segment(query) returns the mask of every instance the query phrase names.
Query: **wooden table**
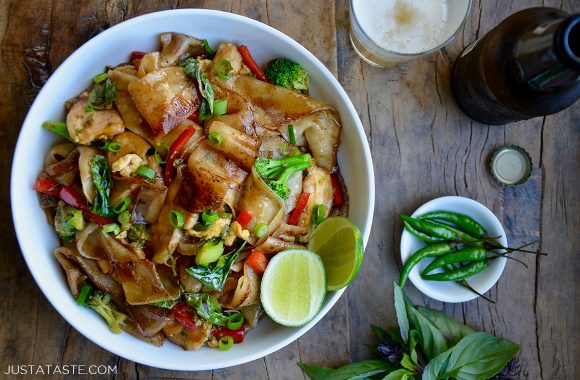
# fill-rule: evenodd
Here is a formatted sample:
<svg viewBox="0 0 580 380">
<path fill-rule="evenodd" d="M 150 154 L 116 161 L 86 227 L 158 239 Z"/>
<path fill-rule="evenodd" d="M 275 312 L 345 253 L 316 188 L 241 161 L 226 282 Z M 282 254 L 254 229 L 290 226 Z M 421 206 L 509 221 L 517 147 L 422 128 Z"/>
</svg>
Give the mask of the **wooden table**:
<svg viewBox="0 0 580 380">
<path fill-rule="evenodd" d="M 520 9 L 542 5 L 560 7 L 569 12 L 580 10 L 580 0 L 530 0 L 474 1 L 472 12 L 463 31 L 452 44 L 438 53 L 390 70 L 378 70 L 360 62 L 348 41 L 348 4 L 347 0 L 139 1 L 7 1 L 0 1 L 1 64 L 0 69 L 0 170 L 1 176 L 0 214 L 5 226 L 1 233 L 0 308 L 0 374 L 11 364 L 97 364 L 118 365 L 118 378 L 177 378 L 302 379 L 304 375 L 295 363 L 302 361 L 319 365 L 337 366 L 373 355 L 365 344 L 372 341 L 370 323 L 393 326 L 392 283 L 399 275 L 398 247 L 402 228 L 396 214 L 411 212 L 423 202 L 442 195 L 459 195 L 473 198 L 491 208 L 505 226 L 511 244 L 542 238 L 540 249 L 551 253 L 548 257 L 524 256 L 530 269 L 508 262 L 505 273 L 489 295 L 498 301 L 495 305 L 476 300 L 461 304 L 442 304 L 423 296 L 411 286 L 407 292 L 415 302 L 443 310 L 471 326 L 521 344 L 521 379 L 578 379 L 580 375 L 578 343 L 580 339 L 580 294 L 577 282 L 580 276 L 580 107 L 579 103 L 556 115 L 503 126 L 485 126 L 472 121 L 459 111 L 449 91 L 450 66 L 464 46 L 486 33 L 501 20 Z M 241 366 L 206 372 L 174 372 L 147 367 L 114 356 L 90 342 L 69 326 L 46 301 L 32 279 L 19 252 L 11 221 L 9 198 L 9 176 L 12 154 L 22 121 L 41 86 L 65 58 L 94 35 L 116 23 L 149 12 L 184 7 L 208 7 L 242 14 L 269 24 L 294 38 L 317 56 L 337 76 L 351 98 L 366 129 L 373 156 L 377 192 L 374 223 L 360 275 L 329 314 L 305 336 L 276 353 Z M 530 152 L 534 163 L 533 175 L 524 185 L 514 188 L 500 187 L 489 174 L 488 159 L 495 147 L 515 143 Z"/>
</svg>

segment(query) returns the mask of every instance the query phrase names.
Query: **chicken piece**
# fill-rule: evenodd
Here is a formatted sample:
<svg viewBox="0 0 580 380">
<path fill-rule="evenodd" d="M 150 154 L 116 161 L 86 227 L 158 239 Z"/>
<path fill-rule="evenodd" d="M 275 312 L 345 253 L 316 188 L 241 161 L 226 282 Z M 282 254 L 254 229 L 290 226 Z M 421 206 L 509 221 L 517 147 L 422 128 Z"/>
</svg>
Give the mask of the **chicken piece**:
<svg viewBox="0 0 580 380">
<path fill-rule="evenodd" d="M 162 48 L 159 57 L 161 67 L 175 66 L 182 60 L 191 57 L 204 56 L 206 53 L 203 41 L 191 36 L 179 33 L 170 32 L 160 34 L 160 41 Z"/>
<path fill-rule="evenodd" d="M 112 164 L 111 168 L 113 173 L 118 172 L 123 177 L 130 177 L 132 173 L 136 171 L 139 166 L 143 165 L 144 161 L 139 155 L 132 153 L 123 156 L 114 162 Z"/>
<path fill-rule="evenodd" d="M 97 140 L 106 140 L 111 138 L 115 135 L 124 132 L 124 127 L 123 122 L 118 112 L 113 109 L 103 110 L 86 111 L 85 108 L 88 102 L 87 98 L 80 98 L 73 106 L 67 115 L 66 122 L 69 134 L 74 142 L 84 145 L 88 145 Z"/>
<path fill-rule="evenodd" d="M 129 83 L 128 90 L 139 112 L 148 123 L 155 135 L 167 134 L 176 126 L 197 110 L 200 102 L 193 84 L 187 77 L 181 67 L 169 67 L 155 71 L 136 81 Z"/>
<path fill-rule="evenodd" d="M 227 42 L 224 42 L 220 44 L 213 60 L 213 64 L 211 70 L 211 76 L 217 76 L 217 69 L 221 60 L 225 60 L 229 61 L 233 69 L 232 74 L 238 74 L 242 67 L 242 58 L 235 45 Z"/>
<path fill-rule="evenodd" d="M 311 194 L 307 204 L 299 219 L 298 226 L 310 226 L 312 211 L 315 206 L 320 204 L 325 206 L 325 218 L 327 218 L 332 207 L 333 197 L 333 188 L 329 172 L 325 169 L 315 166 L 308 169 L 306 178 L 304 179 L 303 186 L 303 192 L 307 192 Z"/>
</svg>

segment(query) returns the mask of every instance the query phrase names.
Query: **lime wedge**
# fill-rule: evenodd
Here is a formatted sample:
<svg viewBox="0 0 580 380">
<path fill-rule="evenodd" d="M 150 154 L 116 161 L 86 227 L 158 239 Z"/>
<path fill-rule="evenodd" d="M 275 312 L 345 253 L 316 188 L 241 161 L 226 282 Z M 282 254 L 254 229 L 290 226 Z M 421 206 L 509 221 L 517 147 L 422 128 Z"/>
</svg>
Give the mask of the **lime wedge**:
<svg viewBox="0 0 580 380">
<path fill-rule="evenodd" d="M 320 309 L 326 293 L 326 277 L 323 263 L 318 255 L 309 251 L 300 249 L 294 249 L 281 252 L 275 255 L 268 265 L 262 279 L 261 288 L 261 301 L 265 311 L 274 321 L 282 325 L 295 327 L 304 325 L 314 318 Z"/>
<path fill-rule="evenodd" d="M 314 231 L 307 248 L 320 256 L 324 264 L 327 276 L 327 291 L 335 291 L 345 287 L 353 281 L 357 274 L 363 259 L 363 240 L 360 230 L 349 219 L 335 216 L 327 218 Z"/>
</svg>

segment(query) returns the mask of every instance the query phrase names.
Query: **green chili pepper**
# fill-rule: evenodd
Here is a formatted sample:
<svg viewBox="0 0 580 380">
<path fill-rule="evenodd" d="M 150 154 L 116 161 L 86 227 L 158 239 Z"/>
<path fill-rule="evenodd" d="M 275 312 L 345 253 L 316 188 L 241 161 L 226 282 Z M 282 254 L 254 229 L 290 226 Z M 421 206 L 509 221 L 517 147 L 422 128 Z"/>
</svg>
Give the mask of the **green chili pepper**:
<svg viewBox="0 0 580 380">
<path fill-rule="evenodd" d="M 447 272 L 443 272 L 439 273 L 424 275 L 420 276 L 425 280 L 438 281 L 459 281 L 464 280 L 481 272 L 487 267 L 490 260 L 480 261 L 472 262 L 466 265 Z"/>
<path fill-rule="evenodd" d="M 418 230 L 414 228 L 406 221 L 403 221 L 406 230 L 413 235 L 419 239 L 427 243 L 429 243 L 442 242 L 443 240 L 439 238 L 433 237 Z"/>
<path fill-rule="evenodd" d="M 436 220 L 440 220 L 445 221 L 451 223 L 455 225 L 461 230 L 471 235 L 472 236 L 480 239 L 485 237 L 487 233 L 486 229 L 474 219 L 466 215 L 458 213 L 446 211 L 435 211 L 424 214 L 418 217 L 418 219 L 431 221 Z"/>
<path fill-rule="evenodd" d="M 399 286 L 403 287 L 409 275 L 412 268 L 425 258 L 428 257 L 434 257 L 443 255 L 450 252 L 456 245 L 455 243 L 445 242 L 439 242 L 426 246 L 421 249 L 417 251 L 410 257 L 407 260 L 404 264 L 399 281 Z"/>
<path fill-rule="evenodd" d="M 443 240 L 452 241 L 457 238 L 457 234 L 449 228 L 449 226 L 429 221 L 424 221 L 415 219 L 405 215 L 400 214 L 400 217 L 412 227 L 417 230 L 429 235 Z"/>
<path fill-rule="evenodd" d="M 461 280 L 456 282 L 458 283 L 458 284 L 474 293 L 475 294 L 487 301 L 495 305 L 495 301 L 494 301 L 476 290 L 465 280 Z M 444 272 L 448 272 L 454 270 L 459 267 L 452 264 L 448 264 L 443 267 Z"/>
<path fill-rule="evenodd" d="M 422 276 L 426 275 L 438 268 L 444 267 L 449 264 L 478 261 L 482 261 L 489 257 L 487 252 L 484 248 L 478 247 L 468 247 L 463 249 L 447 254 L 443 256 L 439 257 L 429 264 L 421 273 Z"/>
</svg>

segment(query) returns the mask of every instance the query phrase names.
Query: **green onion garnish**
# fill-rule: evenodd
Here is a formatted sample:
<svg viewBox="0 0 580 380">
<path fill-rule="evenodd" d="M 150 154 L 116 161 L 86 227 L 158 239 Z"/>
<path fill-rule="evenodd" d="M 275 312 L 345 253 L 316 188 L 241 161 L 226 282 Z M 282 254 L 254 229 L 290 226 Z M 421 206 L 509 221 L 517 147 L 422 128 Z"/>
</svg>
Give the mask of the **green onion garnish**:
<svg viewBox="0 0 580 380">
<path fill-rule="evenodd" d="M 130 197 L 126 197 L 122 199 L 113 207 L 113 212 L 117 214 L 120 214 L 127 210 L 127 209 L 131 202 L 131 198 Z"/>
<path fill-rule="evenodd" d="M 182 228 L 184 225 L 184 215 L 181 211 L 175 210 L 171 210 L 169 213 L 169 221 L 170 225 L 174 228 Z"/>
<path fill-rule="evenodd" d="M 288 125 L 288 129 L 289 139 L 290 144 L 294 145 L 296 144 L 296 140 L 294 126 L 292 125 Z"/>
<path fill-rule="evenodd" d="M 228 335 L 223 335 L 218 341 L 218 346 L 220 350 L 225 351 L 229 350 L 233 345 L 234 342 L 233 337 L 232 337 Z"/>
<path fill-rule="evenodd" d="M 240 313 L 233 313 L 229 318 L 227 322 L 227 328 L 231 330 L 236 330 L 240 328 L 242 326 L 244 322 L 244 318 L 242 314 Z"/>
<path fill-rule="evenodd" d="M 104 81 L 108 78 L 108 74 L 106 73 L 100 73 L 102 74 L 95 75 L 93 78 L 94 83 L 96 83 L 96 84 Z"/>
<path fill-rule="evenodd" d="M 229 61 L 225 59 L 221 59 L 221 60 L 217 62 L 216 69 L 216 74 L 220 80 L 224 81 L 229 79 L 232 77 L 233 73 L 233 68 L 230 62 L 231 61 Z"/>
<path fill-rule="evenodd" d="M 213 114 L 216 115 L 223 115 L 227 114 L 228 104 L 226 99 L 218 99 L 220 100 L 215 100 L 213 103 Z"/>
<path fill-rule="evenodd" d="M 57 122 L 45 121 L 42 125 L 42 127 L 70 141 L 72 141 L 72 140 L 68 131 L 68 129 L 66 123 L 61 122 Z"/>
<path fill-rule="evenodd" d="M 86 302 L 89 296 L 92 291 L 92 286 L 88 284 L 84 284 L 82 287 L 76 300 L 77 304 L 81 306 L 86 306 Z"/>
<path fill-rule="evenodd" d="M 165 164 L 167 162 L 167 158 L 169 155 L 170 149 L 168 145 L 162 143 L 155 148 L 154 157 L 157 162 L 161 164 Z"/>
<path fill-rule="evenodd" d="M 267 224 L 263 223 L 258 223 L 255 228 L 254 233 L 255 234 L 257 238 L 261 238 L 265 236 L 268 233 L 269 227 Z"/>
<path fill-rule="evenodd" d="M 209 133 L 209 139 L 212 144 L 217 146 L 221 144 L 223 139 L 221 135 L 217 132 L 215 131 L 213 131 Z"/>
<path fill-rule="evenodd" d="M 204 223 L 208 225 L 209 225 L 215 222 L 220 218 L 217 212 L 218 211 L 210 210 L 203 210 L 201 214 L 201 218 Z"/>
<path fill-rule="evenodd" d="M 117 153 L 121 150 L 122 146 L 119 142 L 113 141 L 103 141 L 101 145 L 97 147 L 103 150 L 108 151 L 115 153 Z"/>
<path fill-rule="evenodd" d="M 322 204 L 318 204 L 313 208 L 312 217 L 312 222 L 315 226 L 316 225 L 320 224 L 325 218 L 325 206 Z"/>
<path fill-rule="evenodd" d="M 131 215 L 129 211 L 125 211 L 121 213 L 120 213 L 118 217 L 118 220 L 121 225 L 125 225 L 130 223 Z"/>
<path fill-rule="evenodd" d="M 113 232 L 115 234 L 113 235 L 118 235 L 120 233 L 120 229 L 119 225 L 115 223 L 111 223 L 103 226 L 103 230 L 105 233 L 109 233 Z"/>
<path fill-rule="evenodd" d="M 203 42 L 204 49 L 208 58 L 212 58 L 214 54 L 213 50 L 212 49 L 209 45 L 208 41 L 204 39 Z"/>
<path fill-rule="evenodd" d="M 136 173 L 137 174 L 142 177 L 152 180 L 155 178 L 156 174 L 156 172 L 152 169 L 147 166 L 142 165 L 137 168 Z"/>
</svg>

